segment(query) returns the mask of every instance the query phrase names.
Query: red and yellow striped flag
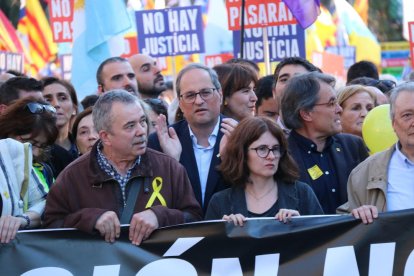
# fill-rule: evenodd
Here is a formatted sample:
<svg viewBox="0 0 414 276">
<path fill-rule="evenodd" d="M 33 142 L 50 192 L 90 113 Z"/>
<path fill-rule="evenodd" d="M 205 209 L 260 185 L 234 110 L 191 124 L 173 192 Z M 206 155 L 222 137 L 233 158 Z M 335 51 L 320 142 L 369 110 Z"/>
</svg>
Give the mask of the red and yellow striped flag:
<svg viewBox="0 0 414 276">
<path fill-rule="evenodd" d="M 26 0 L 26 6 L 20 10 L 20 19 L 18 25 L 18 30 L 28 38 L 29 50 L 32 61 L 29 73 L 33 76 L 36 76 L 40 70 L 44 68 L 47 63 L 55 59 L 57 52 L 57 45 L 53 40 L 51 28 L 43 10 L 38 0 Z"/>
<path fill-rule="evenodd" d="M 369 5 L 369 1 L 367 0 L 355 0 L 354 4 L 354 8 L 360 16 L 366 25 L 367 23 L 368 25 L 368 19 Z"/>
</svg>

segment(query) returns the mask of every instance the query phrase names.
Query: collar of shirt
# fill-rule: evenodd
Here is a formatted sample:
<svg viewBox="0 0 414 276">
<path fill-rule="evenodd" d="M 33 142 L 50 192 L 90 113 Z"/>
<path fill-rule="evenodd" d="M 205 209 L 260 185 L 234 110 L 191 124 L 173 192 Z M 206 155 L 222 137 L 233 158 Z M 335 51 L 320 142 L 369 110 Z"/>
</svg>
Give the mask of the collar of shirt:
<svg viewBox="0 0 414 276">
<path fill-rule="evenodd" d="M 124 185 L 129 179 L 132 171 L 136 166 L 140 164 L 141 158 L 141 156 L 138 156 L 133 164 L 130 169 L 128 169 L 127 173 L 124 177 L 118 173 L 116 169 L 111 165 L 109 161 L 102 152 L 101 150 L 103 146 L 101 141 L 99 141 L 97 147 L 97 160 L 100 167 L 103 170 L 110 176 L 117 180 L 121 185 Z"/>
<path fill-rule="evenodd" d="M 193 132 L 190 126 L 188 124 L 190 136 L 192 140 L 194 146 L 195 146 L 200 149 L 209 149 L 213 147 L 215 145 L 218 134 L 220 123 L 220 118 L 219 118 L 213 130 L 208 139 L 209 145 L 208 147 L 203 147 L 198 144 L 197 138 Z"/>
<path fill-rule="evenodd" d="M 302 150 L 314 152 L 318 153 L 317 149 L 317 145 L 311 140 L 303 136 L 296 132 L 297 131 L 292 130 L 290 134 L 296 140 L 298 144 L 302 149 Z M 331 146 L 333 142 L 333 138 L 331 136 L 326 139 L 326 141 L 325 146 L 322 152 L 324 152 Z"/>
<path fill-rule="evenodd" d="M 395 146 L 395 151 L 394 155 L 397 159 L 400 164 L 404 164 L 407 168 L 412 167 L 414 166 L 414 162 L 413 162 L 407 158 L 401 150 L 401 145 L 399 141 Z"/>
</svg>

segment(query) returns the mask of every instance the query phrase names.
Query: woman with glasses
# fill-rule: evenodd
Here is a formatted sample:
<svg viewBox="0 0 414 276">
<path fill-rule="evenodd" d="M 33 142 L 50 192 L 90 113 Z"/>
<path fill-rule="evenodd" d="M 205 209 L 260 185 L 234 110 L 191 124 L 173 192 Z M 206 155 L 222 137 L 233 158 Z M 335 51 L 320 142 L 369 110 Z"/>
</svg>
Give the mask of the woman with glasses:
<svg viewBox="0 0 414 276">
<path fill-rule="evenodd" d="M 24 98 L 16 102 L 9 107 L 4 115 L 0 116 L 0 139 L 12 138 L 23 143 L 27 142 L 32 145 L 33 159 L 33 166 L 38 177 L 43 185 L 43 188 L 46 194 L 54 181 L 53 173 L 50 165 L 50 147 L 54 142 L 58 134 L 58 130 L 56 126 L 56 110 L 46 102 L 37 100 L 30 97 Z"/>
<path fill-rule="evenodd" d="M 253 71 L 250 67 L 241 64 L 234 63 L 230 64 L 222 64 L 218 65 L 213 68 L 217 73 L 222 90 L 223 96 L 223 102 L 221 108 L 221 113 L 226 116 L 241 122 L 242 118 L 251 117 L 255 115 L 257 97 L 255 91 L 255 87 L 257 83 L 257 73 Z"/>
<path fill-rule="evenodd" d="M 45 151 L 46 147 L 53 144 L 58 134 L 58 130 L 55 124 L 55 109 L 45 102 L 30 97 L 19 100 L 8 107 L 5 113 L 0 116 L 0 157 L 0 178 L 1 200 L 0 237 L 1 243 L 6 243 L 13 239 L 18 229 L 29 228 L 40 226 L 40 217 L 44 211 L 45 198 L 53 181 L 52 169 L 45 163 L 46 157 Z M 25 150 L 23 144 L 16 142 L 29 143 L 33 145 Z"/>
<path fill-rule="evenodd" d="M 52 149 L 52 156 L 53 168 L 55 177 L 71 162 L 78 157 L 78 154 L 74 139 L 70 132 L 74 118 L 77 114 L 77 107 L 78 105 L 76 92 L 72 85 L 68 82 L 54 77 L 47 77 L 41 80 L 44 86 L 43 95 L 47 102 L 51 104 L 56 110 L 56 125 L 59 130 L 59 134 Z"/>
<path fill-rule="evenodd" d="M 222 219 L 232 221 L 237 225 L 242 225 L 247 217 L 274 217 L 279 220 L 285 222 L 293 216 L 323 214 L 322 209 L 312 189 L 307 184 L 297 181 L 299 174 L 297 166 L 287 151 L 287 141 L 281 129 L 271 119 L 263 117 L 250 117 L 241 121 L 231 135 L 223 155 L 219 169 L 227 182 L 231 183 L 232 187 L 228 189 L 215 194 L 211 200 L 204 219 Z"/>
<path fill-rule="evenodd" d="M 362 137 L 362 126 L 366 116 L 370 110 L 377 106 L 376 95 L 367 87 L 360 85 L 350 85 L 340 88 L 337 95 L 338 103 L 342 108 L 341 118 L 342 132 L 356 135 Z"/>
</svg>

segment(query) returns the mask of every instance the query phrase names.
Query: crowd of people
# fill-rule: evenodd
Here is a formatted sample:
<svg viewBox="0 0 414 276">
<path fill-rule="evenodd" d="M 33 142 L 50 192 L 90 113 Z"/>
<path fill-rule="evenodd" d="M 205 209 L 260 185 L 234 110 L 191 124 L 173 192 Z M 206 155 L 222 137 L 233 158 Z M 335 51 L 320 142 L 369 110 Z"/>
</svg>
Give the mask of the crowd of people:
<svg viewBox="0 0 414 276">
<path fill-rule="evenodd" d="M 97 89 L 79 103 L 74 87 L 68 82 L 52 76 L 38 80 L 11 71 L 0 77 L 0 243 L 7 243 L 14 239 L 19 229 L 72 227 L 93 234 L 99 234 L 108 242 L 113 242 L 120 236 L 120 224 L 129 224 L 129 238 L 132 244 L 139 245 L 158 227 L 203 220 L 222 219 L 242 227 L 247 218 L 272 217 L 287 224 L 293 216 L 348 213 L 365 223 L 372 223 L 380 212 L 414 208 L 414 190 L 410 188 L 414 177 L 414 82 L 396 83 L 389 80 L 380 80 L 377 68 L 371 62 L 361 61 L 349 68 L 346 87 L 338 87 L 336 80 L 305 59 L 297 57 L 286 58 L 277 65 L 274 74 L 261 78 L 258 66 L 248 60 L 234 59 L 212 68 L 196 63 L 185 66 L 178 74 L 174 85 L 165 81 L 156 60 L 148 55 L 138 54 L 128 59 L 113 56 L 101 63 L 96 73 Z M 369 149 L 362 138 L 362 125 L 369 111 L 381 104 L 389 104 L 392 126 L 398 138 L 397 143 L 385 151 L 369 155 Z"/>
</svg>

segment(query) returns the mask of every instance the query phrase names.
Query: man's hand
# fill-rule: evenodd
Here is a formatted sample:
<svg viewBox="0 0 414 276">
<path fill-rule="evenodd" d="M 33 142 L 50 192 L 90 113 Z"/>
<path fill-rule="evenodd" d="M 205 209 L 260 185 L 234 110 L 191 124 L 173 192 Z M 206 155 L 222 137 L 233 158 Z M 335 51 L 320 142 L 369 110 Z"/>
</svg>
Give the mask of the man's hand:
<svg viewBox="0 0 414 276">
<path fill-rule="evenodd" d="M 20 227 L 23 221 L 23 219 L 19 217 L 16 217 L 8 215 L 0 217 L 0 243 L 8 243 L 15 238 L 16 234 Z"/>
<path fill-rule="evenodd" d="M 364 224 L 368 224 L 373 223 L 373 220 L 377 218 L 378 218 L 378 210 L 376 206 L 370 205 L 364 205 L 362 206 L 352 210 L 351 212 L 353 216 L 357 219 L 361 219 Z"/>
<path fill-rule="evenodd" d="M 231 118 L 223 118 L 220 127 L 221 127 L 220 130 L 224 134 L 220 142 L 219 149 L 219 154 L 222 155 L 223 155 L 228 140 L 231 134 L 237 125 L 238 123 L 237 121 Z"/>
<path fill-rule="evenodd" d="M 131 220 L 130 225 L 129 234 L 129 238 L 134 245 L 140 245 L 142 241 L 148 238 L 153 231 L 159 227 L 158 219 L 155 214 L 152 210 L 149 209 L 142 212 L 134 214 Z"/>
<path fill-rule="evenodd" d="M 172 127 L 167 127 L 166 117 L 162 114 L 157 117 L 157 123 L 155 126 L 156 131 L 161 148 L 164 153 L 170 156 L 179 161 L 182 150 L 182 147 L 178 137 L 175 131 Z"/>
<path fill-rule="evenodd" d="M 106 242 L 111 242 L 111 243 L 115 242 L 115 238 L 119 238 L 120 234 L 120 223 L 118 218 L 115 212 L 111 211 L 106 211 L 108 212 L 103 213 L 98 219 L 95 225 L 95 229 L 96 229 L 100 232 L 101 236 L 104 236 Z"/>
</svg>

